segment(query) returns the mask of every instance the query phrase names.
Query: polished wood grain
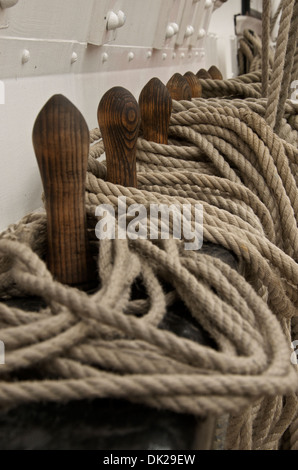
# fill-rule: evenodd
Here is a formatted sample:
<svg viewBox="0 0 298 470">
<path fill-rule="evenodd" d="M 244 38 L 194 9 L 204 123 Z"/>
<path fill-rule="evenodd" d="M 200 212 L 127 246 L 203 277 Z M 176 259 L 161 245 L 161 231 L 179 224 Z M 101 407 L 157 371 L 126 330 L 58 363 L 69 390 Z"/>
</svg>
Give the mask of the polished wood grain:
<svg viewBox="0 0 298 470">
<path fill-rule="evenodd" d="M 93 276 L 88 265 L 90 260 L 86 228 L 85 197 L 85 185 L 89 147 L 89 132 L 86 122 L 78 109 L 63 95 L 54 95 L 43 107 L 36 119 L 33 130 L 33 144 L 40 172 L 44 190 L 47 215 L 47 264 L 54 278 L 65 284 L 80 286 L 85 286 Z"/>
<path fill-rule="evenodd" d="M 189 71 L 184 74 L 184 75 L 191 89 L 192 94 L 192 98 L 197 98 L 202 96 L 202 87 L 197 76 L 193 73 L 194 72 Z"/>
<path fill-rule="evenodd" d="M 190 87 L 185 77 L 184 77 L 179 73 L 175 73 L 170 79 L 167 83 L 166 86 L 168 89 L 173 100 L 179 101 L 180 100 L 191 100 L 192 96 L 191 88 Z"/>
<path fill-rule="evenodd" d="M 172 99 L 168 88 L 157 78 L 152 78 L 145 86 L 142 90 L 139 97 L 139 103 L 141 118 L 143 136 L 146 140 L 156 142 L 162 144 L 168 144 L 168 132 L 172 107 Z"/>
<path fill-rule="evenodd" d="M 136 162 L 136 144 L 139 133 L 140 121 L 140 112 L 138 104 L 133 95 L 127 89 L 120 87 L 114 87 L 107 91 L 100 101 L 98 108 L 98 121 L 102 136 L 105 148 L 107 167 L 107 180 L 113 183 L 129 187 L 137 187 Z"/>
<path fill-rule="evenodd" d="M 213 65 L 208 69 L 208 73 L 209 73 L 212 79 L 221 80 L 223 80 L 223 77 L 220 71 L 217 67 Z"/>
<path fill-rule="evenodd" d="M 212 79 L 211 75 L 206 70 L 202 68 L 196 73 L 196 76 L 200 79 Z"/>
</svg>

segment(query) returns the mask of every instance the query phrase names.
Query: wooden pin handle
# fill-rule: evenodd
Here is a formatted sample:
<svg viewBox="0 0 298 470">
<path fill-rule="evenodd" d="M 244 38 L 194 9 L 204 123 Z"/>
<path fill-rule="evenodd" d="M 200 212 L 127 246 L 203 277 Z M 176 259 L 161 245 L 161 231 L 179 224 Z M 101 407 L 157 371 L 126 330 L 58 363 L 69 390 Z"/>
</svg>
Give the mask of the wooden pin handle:
<svg viewBox="0 0 298 470">
<path fill-rule="evenodd" d="M 179 101 L 180 100 L 191 100 L 192 96 L 191 88 L 190 87 L 185 77 L 184 77 L 179 73 L 175 73 L 167 83 L 166 86 L 168 89 L 173 100 Z"/>
<path fill-rule="evenodd" d="M 141 116 L 143 135 L 146 140 L 156 142 L 162 144 L 168 144 L 168 132 L 172 107 L 172 99 L 169 91 L 165 85 L 157 78 L 152 78 L 141 91 L 139 99 L 139 104 Z"/>
<path fill-rule="evenodd" d="M 209 72 L 208 73 L 205 69 L 201 68 L 196 74 L 196 76 L 200 79 L 212 79 L 212 78 Z"/>
<path fill-rule="evenodd" d="M 189 71 L 184 74 L 184 75 L 191 89 L 192 94 L 192 98 L 197 98 L 202 96 L 202 87 L 197 76 L 193 73 L 194 72 Z"/>
<path fill-rule="evenodd" d="M 114 87 L 105 93 L 100 102 L 98 108 L 98 121 L 104 143 L 107 163 L 107 180 L 115 184 L 119 184 L 128 187 L 137 187 L 136 162 L 136 145 L 139 132 L 140 122 L 140 112 L 138 104 L 132 94 L 124 88 L 120 87 Z"/>
<path fill-rule="evenodd" d="M 208 69 L 208 73 L 209 73 L 212 79 L 219 80 L 223 80 L 223 77 L 220 71 L 217 67 L 213 65 Z"/>
<path fill-rule="evenodd" d="M 88 245 L 86 227 L 85 198 L 85 185 L 89 147 L 89 132 L 86 122 L 78 109 L 63 95 L 54 95 L 44 106 L 37 117 L 33 129 L 33 144 L 42 180 L 45 196 L 47 216 L 47 263 L 50 271 L 56 279 L 63 283 L 76 286 L 85 285 L 92 277 L 87 265 L 90 259 Z"/>
</svg>

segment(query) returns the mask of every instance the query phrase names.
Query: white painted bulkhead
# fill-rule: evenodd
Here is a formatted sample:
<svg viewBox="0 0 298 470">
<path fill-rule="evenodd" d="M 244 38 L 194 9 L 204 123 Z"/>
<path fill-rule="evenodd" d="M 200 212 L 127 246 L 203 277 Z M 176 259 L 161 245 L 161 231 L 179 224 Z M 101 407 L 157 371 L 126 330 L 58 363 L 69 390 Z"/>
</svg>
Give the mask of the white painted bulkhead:
<svg viewBox="0 0 298 470">
<path fill-rule="evenodd" d="M 165 83 L 176 72 L 184 73 L 189 70 L 196 72 L 202 67 L 216 64 L 227 78 L 238 72 L 235 57 L 236 39 L 234 35 L 233 14 L 241 12 L 240 0 L 231 0 L 213 13 L 213 1 L 205 0 L 0 0 L 0 23 L 0 230 L 17 221 L 25 214 L 41 206 L 41 182 L 32 145 L 32 130 L 35 119 L 42 106 L 54 93 L 61 93 L 68 97 L 82 112 L 90 129 L 97 127 L 97 109 L 100 98 L 111 86 L 122 86 L 130 90 L 137 99 L 142 88 L 155 75 Z"/>
</svg>

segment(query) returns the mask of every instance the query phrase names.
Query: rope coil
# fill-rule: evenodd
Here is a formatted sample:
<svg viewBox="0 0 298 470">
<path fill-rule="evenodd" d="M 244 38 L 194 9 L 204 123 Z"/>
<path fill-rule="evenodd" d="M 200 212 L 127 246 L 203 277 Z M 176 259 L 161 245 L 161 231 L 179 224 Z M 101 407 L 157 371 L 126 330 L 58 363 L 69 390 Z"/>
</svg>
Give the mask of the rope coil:
<svg viewBox="0 0 298 470">
<path fill-rule="evenodd" d="M 6 344 L 6 367 L 0 369 L 0 404 L 2 411 L 27 402 L 75 400 L 81 398 L 107 397 L 124 398 L 136 403 L 204 416 L 209 414 L 230 416 L 226 444 L 226 449 L 278 449 L 287 432 L 291 448 L 297 448 L 297 366 L 291 363 L 291 341 L 297 340 L 298 268 L 297 105 L 286 99 L 279 128 L 273 127 L 278 120 L 271 114 L 271 103 L 275 103 L 274 116 L 276 112 L 276 98 L 272 91 L 280 65 L 275 65 L 269 82 L 268 99 L 262 97 L 262 73 L 256 71 L 233 80 L 201 80 L 204 98 L 174 103 L 169 132 L 169 145 L 158 144 L 139 138 L 137 150 L 138 189 L 119 186 L 106 181 L 106 164 L 98 160 L 103 155 L 104 147 L 98 128 L 90 132 L 90 151 L 86 184 L 86 206 L 88 218 L 88 233 L 97 262 L 101 287 L 90 295 L 55 282 L 43 261 L 46 248 L 46 217 L 44 212 L 29 215 L 0 235 L 0 295 L 3 299 L 16 296 L 33 295 L 43 299 L 43 306 L 39 312 L 27 311 L 0 302 L 0 339 Z M 222 246 L 238 259 L 239 273 L 223 261 L 203 251 L 188 252 L 184 248 L 184 240 L 97 240 L 95 236 L 96 217 L 95 210 L 99 204 L 111 204 L 116 212 L 119 196 L 125 196 L 127 205 L 142 204 L 148 211 L 150 204 L 190 204 L 193 212 L 196 202 L 202 204 L 204 211 L 204 242 Z M 216 343 L 216 350 L 158 328 L 167 310 L 178 299 L 182 300 L 194 318 Z M 291 32 L 291 21 L 296 22 L 294 2 L 284 1 L 280 10 Z M 42 366 L 42 379 L 15 380 L 16 375 L 24 370 L 39 371 Z M 139 299 L 132 299 L 131 290 L 137 279 L 143 285 L 145 294 Z"/>
</svg>

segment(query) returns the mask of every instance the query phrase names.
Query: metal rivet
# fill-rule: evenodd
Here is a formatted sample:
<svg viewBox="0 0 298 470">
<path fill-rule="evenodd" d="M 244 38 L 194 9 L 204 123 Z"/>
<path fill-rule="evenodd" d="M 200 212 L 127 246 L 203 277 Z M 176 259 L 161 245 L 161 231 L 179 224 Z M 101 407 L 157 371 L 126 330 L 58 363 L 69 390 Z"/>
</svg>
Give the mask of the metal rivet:
<svg viewBox="0 0 298 470">
<path fill-rule="evenodd" d="M 119 19 L 117 14 L 112 11 L 109 11 L 107 15 L 107 20 L 106 29 L 109 30 L 114 30 L 118 28 L 119 26 Z"/>
<path fill-rule="evenodd" d="M 193 35 L 194 31 L 194 29 L 192 25 L 188 25 L 186 28 L 185 35 L 185 37 L 189 37 Z"/>
<path fill-rule="evenodd" d="M 185 53 L 183 51 L 180 56 L 181 58 L 185 58 Z"/>
<path fill-rule="evenodd" d="M 172 26 L 170 25 L 168 25 L 166 29 L 166 36 L 165 36 L 167 39 L 172 38 L 175 34 L 175 32 Z"/>
<path fill-rule="evenodd" d="M 202 38 L 204 37 L 206 33 L 205 29 L 201 28 L 198 33 L 198 38 Z"/>
<path fill-rule="evenodd" d="M 196 58 L 197 57 L 199 56 L 199 52 L 197 50 L 195 53 Z"/>
<path fill-rule="evenodd" d="M 78 59 L 78 56 L 76 52 L 73 52 L 71 58 L 71 64 L 75 63 Z"/>
<path fill-rule="evenodd" d="M 23 49 L 22 56 L 22 62 L 23 64 L 27 63 L 30 59 L 30 54 L 29 50 L 25 49 L 24 51 Z"/>
<path fill-rule="evenodd" d="M 173 22 L 174 23 L 170 23 L 170 26 L 174 29 L 174 33 L 177 34 L 179 31 L 179 25 L 177 23 Z"/>
<path fill-rule="evenodd" d="M 148 51 L 147 53 L 147 57 L 148 59 L 152 57 L 152 51 Z"/>
<path fill-rule="evenodd" d="M 131 61 L 133 60 L 135 56 L 133 52 L 129 52 L 128 56 L 128 60 Z"/>
<path fill-rule="evenodd" d="M 120 9 L 117 13 L 118 21 L 118 27 L 122 27 L 125 23 L 126 21 L 126 17 L 125 13 L 121 10 Z"/>
<path fill-rule="evenodd" d="M 107 61 L 109 57 L 107 53 L 105 51 L 102 55 L 102 61 L 103 63 L 107 62 Z"/>
<path fill-rule="evenodd" d="M 167 58 L 167 54 L 165 53 L 163 53 L 162 56 L 162 60 L 165 60 Z"/>
<path fill-rule="evenodd" d="M 205 7 L 206 9 L 211 7 L 213 4 L 212 0 L 206 0 L 205 5 Z"/>
</svg>

